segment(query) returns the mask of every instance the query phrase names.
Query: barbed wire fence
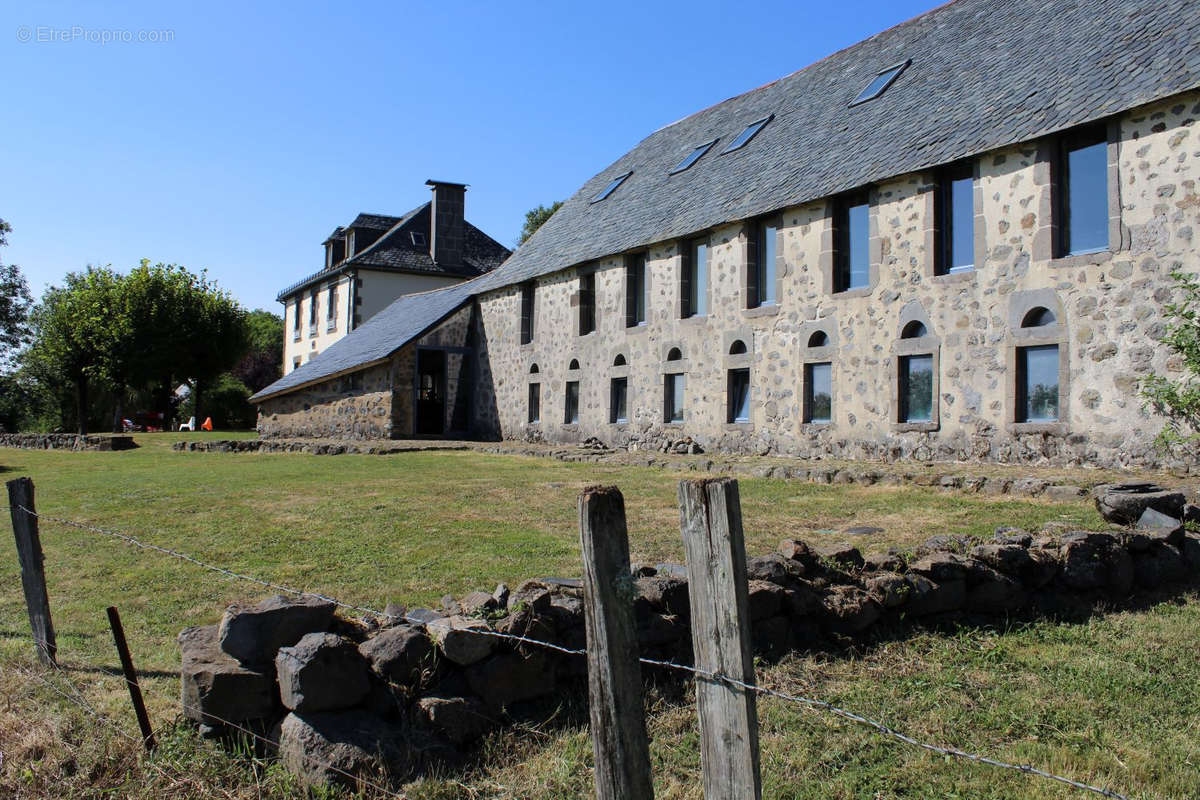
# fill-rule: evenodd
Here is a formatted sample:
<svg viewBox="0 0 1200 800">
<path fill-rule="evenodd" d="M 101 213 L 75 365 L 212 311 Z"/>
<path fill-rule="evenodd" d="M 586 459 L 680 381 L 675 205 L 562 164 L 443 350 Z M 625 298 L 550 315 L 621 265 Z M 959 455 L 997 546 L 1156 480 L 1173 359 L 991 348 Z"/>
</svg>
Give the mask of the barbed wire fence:
<svg viewBox="0 0 1200 800">
<path fill-rule="evenodd" d="M 824 700 L 786 692 L 737 679 L 726 674 L 672 661 L 638 656 L 637 661 L 643 665 L 690 675 L 692 679 L 731 687 L 745 692 L 794 704 L 810 712 L 824 712 L 900 743 L 945 757 L 1015 772 L 1055 782 L 1080 790 L 1116 800 L 1129 800 L 1126 796 L 1108 788 L 1093 785 L 1025 764 L 1013 763 L 956 748 L 921 741 L 880 721 L 841 707 Z M 325 593 L 299 589 L 204 561 L 180 550 L 150 543 L 124 532 L 38 512 L 18 504 L 17 509 L 39 520 L 108 538 L 142 551 L 158 553 L 229 579 L 256 585 L 287 595 L 316 599 L 344 610 L 369 615 L 378 619 L 424 626 L 429 620 L 404 614 L 397 614 L 342 600 Z M 118 724 L 92 707 L 81 692 L 65 677 L 64 668 L 51 671 L 71 685 L 74 696 L 63 691 L 30 669 L 21 669 L 22 673 L 38 681 L 81 708 L 91 716 L 141 746 L 143 739 L 122 729 Z M 461 628 L 461 632 L 500 639 L 518 645 L 532 646 L 572 657 L 587 657 L 588 651 L 516 634 L 473 628 Z M 306 758 L 358 784 L 368 786 L 387 797 L 404 798 L 401 794 L 359 774 L 352 774 L 318 758 L 306 754 Z M 224 719 L 205 710 L 201 713 L 268 746 L 275 746 L 276 742 L 236 722 Z M 129 682 L 125 676 L 95 665 L 87 667 L 123 682 Z M 154 687 L 153 692 L 176 703 L 181 702 L 180 697 L 167 695 Z M 151 758 L 145 762 L 172 781 Z M 35 639 L 35 646 L 43 653 L 46 648 L 46 642 Z"/>
</svg>

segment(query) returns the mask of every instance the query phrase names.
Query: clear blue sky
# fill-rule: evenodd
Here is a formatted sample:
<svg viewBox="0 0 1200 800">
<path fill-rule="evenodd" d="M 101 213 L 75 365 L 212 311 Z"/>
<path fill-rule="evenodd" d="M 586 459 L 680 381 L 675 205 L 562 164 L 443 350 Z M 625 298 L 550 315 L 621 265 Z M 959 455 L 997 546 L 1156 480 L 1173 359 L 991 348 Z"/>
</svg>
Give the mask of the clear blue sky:
<svg viewBox="0 0 1200 800">
<path fill-rule="evenodd" d="M 526 209 L 567 196 L 653 130 L 709 105 L 764 84 L 936 5 L 934 0 L 844 0 L 834 3 L 792 3 L 641 2 L 557 3 L 442 2 L 235 4 L 126 4 L 5 2 L 0 24 L 0 74 L 4 75 L 4 122 L 0 130 L 0 215 L 15 227 L 2 260 L 21 265 L 35 292 L 90 263 L 126 270 L 143 258 L 205 269 L 246 306 L 278 310 L 276 291 L 322 266 L 322 239 L 361 211 L 398 214 L 428 200 L 427 177 L 468 182 L 467 217 L 505 245 L 514 246 Z M 94 41 L 113 32 L 127 32 L 135 41 Z M 169 31 L 169 41 L 137 42 L 160 31 Z"/>
</svg>

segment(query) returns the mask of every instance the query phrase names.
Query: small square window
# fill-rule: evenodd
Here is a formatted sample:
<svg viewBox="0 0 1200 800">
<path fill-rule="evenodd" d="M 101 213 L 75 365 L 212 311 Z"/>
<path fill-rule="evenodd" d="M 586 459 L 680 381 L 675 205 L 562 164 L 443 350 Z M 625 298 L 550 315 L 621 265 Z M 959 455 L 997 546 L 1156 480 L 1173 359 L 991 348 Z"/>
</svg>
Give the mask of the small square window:
<svg viewBox="0 0 1200 800">
<path fill-rule="evenodd" d="M 612 378 L 610 393 L 610 423 L 628 423 L 627 406 L 627 400 L 628 378 Z"/>
<path fill-rule="evenodd" d="M 579 381 L 567 381 L 565 385 L 564 424 L 575 424 L 579 422 L 579 404 L 580 386 Z"/>
<path fill-rule="evenodd" d="M 750 369 L 730 369 L 728 375 L 727 408 L 727 422 L 732 423 L 748 423 L 750 419 Z"/>
<path fill-rule="evenodd" d="M 878 97 L 888 88 L 911 63 L 911 58 L 903 62 L 890 67 L 878 73 L 849 105 L 852 107 Z"/>
<path fill-rule="evenodd" d="M 669 172 L 669 174 L 675 174 L 683 171 L 689 168 L 711 149 L 717 140 L 715 139 L 698 146 L 673 168 Z"/>
<path fill-rule="evenodd" d="M 615 191 L 633 172 L 629 171 L 615 178 L 599 192 L 591 198 L 591 203 L 596 203 L 605 199 Z"/>
<path fill-rule="evenodd" d="M 1017 348 L 1017 422 L 1057 422 L 1059 418 L 1059 345 L 1048 345 Z"/>
<path fill-rule="evenodd" d="M 686 376 L 683 372 L 664 375 L 664 421 L 670 423 L 679 423 L 684 421 L 684 407 Z"/>
<path fill-rule="evenodd" d="M 899 393 L 900 405 L 898 421 L 902 423 L 931 422 L 933 405 L 933 355 L 900 356 L 899 365 Z"/>
<path fill-rule="evenodd" d="M 410 234 L 410 239 L 413 245 L 419 247 L 424 247 L 426 244 L 426 235 L 422 232 L 412 231 Z"/>
<path fill-rule="evenodd" d="M 774 118 L 772 114 L 749 124 L 734 140 L 721 152 L 721 156 L 735 151 L 743 147 L 753 138 Z"/>
<path fill-rule="evenodd" d="M 832 377 L 831 362 L 811 363 L 805 366 L 805 423 L 828 424 L 832 419 Z"/>
</svg>

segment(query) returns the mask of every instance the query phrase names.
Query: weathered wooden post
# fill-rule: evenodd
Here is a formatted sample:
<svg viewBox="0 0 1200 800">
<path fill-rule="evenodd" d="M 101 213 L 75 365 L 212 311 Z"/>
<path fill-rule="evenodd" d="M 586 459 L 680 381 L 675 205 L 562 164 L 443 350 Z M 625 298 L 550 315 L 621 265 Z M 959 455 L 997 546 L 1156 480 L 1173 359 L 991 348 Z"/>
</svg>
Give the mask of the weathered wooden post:
<svg viewBox="0 0 1200 800">
<path fill-rule="evenodd" d="M 44 559 L 39 536 L 37 515 L 29 512 L 35 512 L 34 485 L 29 477 L 13 479 L 7 483 L 10 513 L 21 572 L 22 583 L 33 636 L 39 658 L 49 666 L 56 666 L 56 639 L 51 617 L 44 573 Z"/>
<path fill-rule="evenodd" d="M 755 682 L 748 608 L 748 585 L 739 493 L 736 479 L 681 480 L 678 491 L 689 586 L 692 638 L 696 669 L 736 679 L 752 686 Z M 696 685 L 704 792 L 708 800 L 735 798 L 761 798 L 757 710 L 755 692 L 715 680 L 698 677 Z"/>
<path fill-rule="evenodd" d="M 634 615 L 634 585 L 630 569 L 628 541 L 623 496 L 616 487 L 588 487 L 579 497 L 579 521 L 583 560 L 583 586 L 587 649 L 590 719 L 595 765 L 595 785 L 597 800 L 638 800 L 653 798 L 652 779 Z"/>
<path fill-rule="evenodd" d="M 156 749 L 156 742 L 144 702 L 137 674 L 134 667 L 117 607 L 108 607 L 106 611 L 136 717 L 143 739 L 144 746 L 148 752 Z"/>
</svg>

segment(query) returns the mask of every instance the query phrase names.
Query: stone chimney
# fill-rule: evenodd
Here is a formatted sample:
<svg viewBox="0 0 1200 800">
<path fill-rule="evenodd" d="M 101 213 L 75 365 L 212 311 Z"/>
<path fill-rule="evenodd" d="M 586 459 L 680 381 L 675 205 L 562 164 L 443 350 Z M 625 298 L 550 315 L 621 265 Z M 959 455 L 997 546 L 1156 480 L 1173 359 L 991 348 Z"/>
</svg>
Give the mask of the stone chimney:
<svg viewBox="0 0 1200 800">
<path fill-rule="evenodd" d="M 426 182 L 432 189 L 433 196 L 431 209 L 430 254 L 436 264 L 452 267 L 461 266 L 465 244 L 465 224 L 464 213 L 466 184 L 437 181 L 431 179 Z"/>
</svg>

